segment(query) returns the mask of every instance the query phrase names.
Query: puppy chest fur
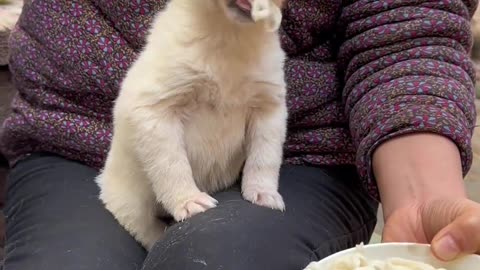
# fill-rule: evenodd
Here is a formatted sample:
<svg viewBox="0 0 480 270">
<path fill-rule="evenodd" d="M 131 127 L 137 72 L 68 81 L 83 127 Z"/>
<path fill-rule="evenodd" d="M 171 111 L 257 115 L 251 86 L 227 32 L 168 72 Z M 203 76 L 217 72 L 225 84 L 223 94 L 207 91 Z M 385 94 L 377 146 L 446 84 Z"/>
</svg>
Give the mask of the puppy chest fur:
<svg viewBox="0 0 480 270">
<path fill-rule="evenodd" d="M 261 75 L 260 70 L 250 67 L 232 69 L 228 72 L 217 71 L 213 74 L 208 74 L 209 66 L 221 66 L 223 61 L 231 61 L 227 56 L 222 60 L 218 59 L 213 63 L 206 62 L 200 63 L 192 63 L 192 66 L 181 68 L 191 71 L 196 76 L 185 76 L 186 80 L 196 77 L 192 80 L 177 84 L 188 85 L 192 88 L 185 93 L 168 98 L 163 102 L 167 103 L 159 107 L 156 117 L 164 117 L 165 111 L 181 119 L 184 146 L 194 179 L 200 190 L 210 193 L 223 189 L 231 185 L 237 180 L 242 167 L 246 159 L 249 132 L 255 132 L 250 127 L 250 115 L 257 111 L 267 111 L 281 104 L 283 94 L 280 90 L 279 83 L 267 83 L 254 76 L 257 71 Z"/>
<path fill-rule="evenodd" d="M 185 127 L 185 133 L 184 137 L 186 150 L 192 169 L 194 179 L 201 190 L 211 193 L 225 188 L 233 183 L 237 178 L 242 165 L 245 160 L 245 149 L 244 149 L 247 115 L 248 109 L 244 106 L 238 106 L 227 108 L 216 106 L 206 103 L 199 103 L 186 118 L 184 123 Z"/>
</svg>

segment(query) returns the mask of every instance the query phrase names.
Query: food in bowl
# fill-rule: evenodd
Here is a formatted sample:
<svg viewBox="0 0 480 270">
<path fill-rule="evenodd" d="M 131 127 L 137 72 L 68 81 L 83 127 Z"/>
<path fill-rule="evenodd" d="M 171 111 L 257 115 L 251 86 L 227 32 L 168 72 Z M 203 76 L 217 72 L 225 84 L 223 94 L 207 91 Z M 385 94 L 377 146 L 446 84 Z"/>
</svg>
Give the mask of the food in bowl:
<svg viewBox="0 0 480 270">
<path fill-rule="evenodd" d="M 355 248 L 357 249 L 355 253 L 341 257 L 337 259 L 326 268 L 320 264 L 315 263 L 311 263 L 305 270 L 448 270 L 443 268 L 435 268 L 434 266 L 421 262 L 394 257 L 384 260 L 376 260 L 370 259 L 365 256 L 362 251 L 364 245 L 360 245 Z"/>
</svg>

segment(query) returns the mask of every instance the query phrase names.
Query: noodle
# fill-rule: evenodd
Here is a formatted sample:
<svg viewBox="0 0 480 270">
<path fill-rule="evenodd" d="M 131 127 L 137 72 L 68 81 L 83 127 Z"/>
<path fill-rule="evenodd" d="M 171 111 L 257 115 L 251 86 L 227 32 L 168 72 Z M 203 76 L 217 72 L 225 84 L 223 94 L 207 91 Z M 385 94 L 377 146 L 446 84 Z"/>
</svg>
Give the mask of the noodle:
<svg viewBox="0 0 480 270">
<path fill-rule="evenodd" d="M 428 264 L 411 260 L 408 260 L 400 258 L 392 258 L 385 260 L 370 260 L 361 254 L 361 246 L 357 248 L 357 252 L 352 255 L 346 256 L 336 260 L 330 266 L 326 268 L 320 266 L 315 263 L 310 264 L 305 270 L 447 270 L 442 268 L 436 268 Z"/>
</svg>

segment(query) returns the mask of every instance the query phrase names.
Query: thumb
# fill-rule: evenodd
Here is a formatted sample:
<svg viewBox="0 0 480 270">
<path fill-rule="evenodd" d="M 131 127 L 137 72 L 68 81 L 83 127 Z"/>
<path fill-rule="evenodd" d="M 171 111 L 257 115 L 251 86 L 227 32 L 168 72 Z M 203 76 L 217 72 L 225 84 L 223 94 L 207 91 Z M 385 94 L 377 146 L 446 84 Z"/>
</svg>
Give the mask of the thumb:
<svg viewBox="0 0 480 270">
<path fill-rule="evenodd" d="M 447 261 L 452 260 L 464 254 L 471 254 L 480 252 L 480 208 L 476 205 L 473 206 L 468 203 L 471 206 L 464 205 L 464 207 L 460 207 L 457 205 L 456 215 L 450 216 L 451 222 L 438 232 L 432 240 L 432 248 L 435 255 L 440 259 Z"/>
</svg>

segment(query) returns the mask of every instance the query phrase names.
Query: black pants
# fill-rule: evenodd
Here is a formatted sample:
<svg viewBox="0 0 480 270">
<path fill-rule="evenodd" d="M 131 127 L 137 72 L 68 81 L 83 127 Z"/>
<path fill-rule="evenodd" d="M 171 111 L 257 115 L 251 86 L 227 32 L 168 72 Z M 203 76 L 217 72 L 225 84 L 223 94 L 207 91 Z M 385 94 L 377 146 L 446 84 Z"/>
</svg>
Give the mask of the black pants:
<svg viewBox="0 0 480 270">
<path fill-rule="evenodd" d="M 98 198 L 98 189 L 93 180 L 97 171 L 81 164 L 48 154 L 36 154 L 21 162 L 11 171 L 8 184 L 7 202 L 5 211 L 7 216 L 7 236 L 5 270 L 132 270 L 136 269 L 153 270 L 195 270 L 199 269 L 250 270 L 270 269 L 283 270 L 301 270 L 311 261 L 318 260 L 336 251 L 350 247 L 363 241 L 367 242 L 375 226 L 377 204 L 369 199 L 359 187 L 355 170 L 350 168 L 324 169 L 311 167 L 285 166 L 281 170 L 280 191 L 284 198 L 288 210 L 284 213 L 256 206 L 242 199 L 238 186 L 214 195 L 219 202 L 219 206 L 184 222 L 174 225 L 167 231 L 165 239 L 158 243 L 148 255 L 103 207 Z"/>
</svg>

